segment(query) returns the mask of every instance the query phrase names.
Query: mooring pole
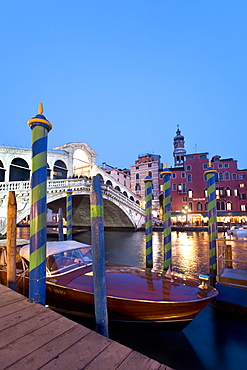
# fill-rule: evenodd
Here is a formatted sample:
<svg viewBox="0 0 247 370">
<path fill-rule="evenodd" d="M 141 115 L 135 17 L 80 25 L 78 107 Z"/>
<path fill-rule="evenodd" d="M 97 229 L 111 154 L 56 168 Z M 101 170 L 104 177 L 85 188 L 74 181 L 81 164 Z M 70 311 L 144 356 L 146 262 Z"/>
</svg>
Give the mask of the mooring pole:
<svg viewBox="0 0 247 370">
<path fill-rule="evenodd" d="M 90 198 L 91 228 L 92 248 L 93 265 L 94 285 L 94 303 L 95 307 L 96 329 L 97 332 L 107 337 L 109 336 L 108 331 L 108 324 L 107 301 L 106 289 L 105 268 L 104 234 L 103 202 L 100 180 L 99 176 L 94 176 L 92 179 Z"/>
<path fill-rule="evenodd" d="M 147 175 L 145 179 L 143 180 L 145 183 L 145 223 L 146 243 L 146 267 L 152 268 L 153 266 L 153 261 L 152 240 L 152 181 L 153 181 L 151 177 Z"/>
<path fill-rule="evenodd" d="M 46 218 L 47 180 L 47 134 L 52 128 L 51 123 L 42 114 L 44 110 L 41 102 L 38 109 L 39 114 L 38 114 L 27 122 L 32 131 L 32 166 L 31 189 L 31 201 L 30 224 L 30 253 L 29 296 L 30 301 L 33 301 L 45 305 L 46 293 L 46 237 L 47 231 Z"/>
<path fill-rule="evenodd" d="M 69 187 L 66 192 L 67 196 L 66 197 L 66 212 L 67 230 L 67 240 L 72 240 L 72 191 Z"/>
<path fill-rule="evenodd" d="M 7 240 L 6 244 L 7 256 L 7 286 L 15 291 L 16 281 L 16 229 L 17 211 L 17 207 L 15 193 L 14 191 L 9 191 L 8 194 L 7 217 Z"/>
<path fill-rule="evenodd" d="M 161 173 L 161 174 L 163 178 L 163 238 L 164 244 L 163 242 L 164 248 L 164 270 L 167 271 L 168 269 L 172 270 L 172 259 L 171 236 L 171 197 L 170 182 L 171 174 L 172 172 L 167 169 L 162 172 Z"/>
<path fill-rule="evenodd" d="M 63 226 L 63 213 L 62 208 L 59 208 L 58 213 L 58 233 L 59 241 L 64 241 Z"/>
<path fill-rule="evenodd" d="M 209 248 L 210 270 L 210 283 L 214 286 L 216 282 L 217 269 L 216 258 L 216 241 L 218 237 L 217 215 L 216 200 L 216 189 L 215 184 L 216 180 L 216 176 L 217 171 L 213 167 L 209 161 L 208 169 L 204 172 L 206 176 L 207 180 L 207 186 L 208 208 L 208 222 L 209 244 Z"/>
</svg>

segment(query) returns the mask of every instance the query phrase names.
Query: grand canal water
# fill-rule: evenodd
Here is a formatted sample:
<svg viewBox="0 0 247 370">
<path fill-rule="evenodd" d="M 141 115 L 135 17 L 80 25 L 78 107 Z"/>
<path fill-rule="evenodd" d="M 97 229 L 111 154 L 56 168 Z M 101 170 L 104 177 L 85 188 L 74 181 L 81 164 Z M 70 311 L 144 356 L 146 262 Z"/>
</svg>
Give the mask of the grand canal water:
<svg viewBox="0 0 247 370">
<path fill-rule="evenodd" d="M 167 332 L 156 327 L 144 328 L 134 328 L 124 325 L 110 328 L 110 334 L 111 338 L 167 365 L 177 370 L 188 370 L 192 369 L 199 370 L 234 370 L 245 370 L 247 361 L 247 319 L 217 310 L 210 305 L 203 310 L 187 328 L 180 332 Z M 209 273 L 209 241 L 207 232 L 172 232 L 173 271 L 184 274 L 197 277 L 199 273 Z M 145 266 L 145 232 L 105 231 L 105 242 L 106 260 L 131 265 Z M 153 238 L 154 260 L 154 267 L 163 268 L 162 232 L 154 232 Z M 247 249 L 238 243 L 234 246 L 237 254 L 235 258 L 247 258 Z M 86 232 L 73 236 L 76 240 L 86 243 L 91 243 L 90 233 Z M 219 237 L 224 236 L 220 233 Z"/>
<path fill-rule="evenodd" d="M 209 304 L 184 330 L 179 332 L 163 330 L 160 326 L 136 327 L 125 325 L 110 326 L 109 330 L 111 338 L 117 341 L 177 370 L 245 370 L 247 365 L 247 318 L 242 315 L 237 315 L 217 309 Z M 179 273 L 197 277 L 199 273 L 209 273 L 208 250 L 209 244 L 207 232 L 172 232 L 173 270 Z M 145 232 L 105 231 L 105 242 L 106 260 L 131 265 L 145 266 Z M 162 232 L 154 232 L 153 238 L 154 254 L 154 267 L 162 268 L 163 257 L 162 248 Z M 247 260 L 247 248 L 240 243 L 236 243 L 235 247 L 236 251 L 235 258 Z M 90 232 L 85 232 L 74 235 L 73 239 L 86 243 L 91 243 L 91 237 Z M 90 327 L 91 322 L 81 322 Z"/>
</svg>

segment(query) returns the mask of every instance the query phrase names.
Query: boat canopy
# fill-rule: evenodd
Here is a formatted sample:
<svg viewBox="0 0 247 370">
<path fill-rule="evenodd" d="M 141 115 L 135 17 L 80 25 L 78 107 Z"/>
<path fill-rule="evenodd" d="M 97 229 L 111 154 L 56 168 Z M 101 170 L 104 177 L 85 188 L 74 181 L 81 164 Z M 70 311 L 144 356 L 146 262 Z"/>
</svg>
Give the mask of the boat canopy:
<svg viewBox="0 0 247 370">
<path fill-rule="evenodd" d="M 79 249 L 83 249 L 86 248 L 87 250 L 91 249 L 91 245 L 85 244 L 73 240 L 69 240 L 67 241 L 59 241 L 47 242 L 46 249 L 46 257 L 63 252 L 71 250 Z M 20 251 L 20 256 L 24 258 L 28 261 L 30 260 L 30 244 L 26 244 L 28 245 L 23 246 Z"/>
</svg>

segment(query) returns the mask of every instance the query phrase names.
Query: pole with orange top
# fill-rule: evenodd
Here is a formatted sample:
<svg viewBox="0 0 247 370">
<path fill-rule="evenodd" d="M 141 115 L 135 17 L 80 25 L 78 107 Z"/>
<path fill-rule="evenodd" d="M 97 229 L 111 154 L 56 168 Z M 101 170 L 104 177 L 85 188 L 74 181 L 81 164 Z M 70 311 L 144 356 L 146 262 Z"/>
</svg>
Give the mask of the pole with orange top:
<svg viewBox="0 0 247 370">
<path fill-rule="evenodd" d="M 43 113 L 43 107 L 41 102 L 38 109 L 38 114 L 27 122 L 32 131 L 32 166 L 31 189 L 31 201 L 30 224 L 30 253 L 29 296 L 30 301 L 33 301 L 45 305 L 46 293 L 46 239 L 47 231 L 46 218 L 47 182 L 47 134 L 52 128 L 51 124 L 42 113 Z"/>
</svg>

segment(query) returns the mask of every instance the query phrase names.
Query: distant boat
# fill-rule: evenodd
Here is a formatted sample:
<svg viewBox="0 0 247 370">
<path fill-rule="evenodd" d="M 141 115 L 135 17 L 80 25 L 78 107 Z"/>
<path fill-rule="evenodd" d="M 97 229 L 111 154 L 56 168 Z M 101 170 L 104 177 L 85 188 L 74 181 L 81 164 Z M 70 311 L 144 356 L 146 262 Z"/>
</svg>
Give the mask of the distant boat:
<svg viewBox="0 0 247 370">
<path fill-rule="evenodd" d="M 247 226 L 235 226 L 231 227 L 228 231 L 227 229 L 227 233 L 229 236 L 238 237 L 247 237 Z"/>
<path fill-rule="evenodd" d="M 212 300 L 218 295 L 217 290 L 206 283 L 207 278 L 203 276 L 203 281 L 201 285 L 198 280 L 177 276 L 173 273 L 166 275 L 164 271 L 155 271 L 151 269 L 106 263 L 106 279 L 108 314 L 110 320 L 114 321 L 146 323 L 164 323 L 175 324 L 176 329 L 181 329 L 191 322 L 200 311 Z M 91 246 L 74 241 L 47 242 L 47 280 L 46 287 L 47 305 L 51 308 L 64 313 L 89 317 L 94 317 L 94 296 Z M 20 255 L 26 270 L 28 269 L 29 261 L 29 244 L 21 248 Z M 26 275 L 24 285 L 27 296 L 29 279 Z M 23 288 L 21 281 L 17 289 L 21 292 Z M 1 282 L 4 283 L 3 272 Z"/>
</svg>

